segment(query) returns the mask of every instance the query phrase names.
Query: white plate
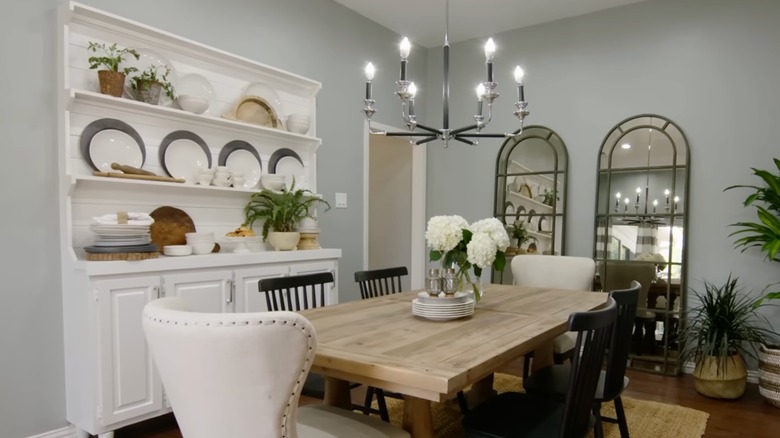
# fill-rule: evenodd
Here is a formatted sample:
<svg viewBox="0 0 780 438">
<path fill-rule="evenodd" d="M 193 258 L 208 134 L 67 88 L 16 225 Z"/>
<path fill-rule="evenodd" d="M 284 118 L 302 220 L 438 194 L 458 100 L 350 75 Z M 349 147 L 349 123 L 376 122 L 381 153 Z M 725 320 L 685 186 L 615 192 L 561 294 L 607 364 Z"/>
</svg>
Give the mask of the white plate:
<svg viewBox="0 0 780 438">
<path fill-rule="evenodd" d="M 137 61 L 134 56 L 127 56 L 122 64 L 123 67 L 136 67 L 138 71 L 130 74 L 126 82 L 125 89 L 125 94 L 132 99 L 138 100 L 136 93 L 132 88 L 132 83 L 131 78 L 136 75 L 139 75 L 150 66 L 163 67 L 159 69 L 159 74 L 163 74 L 165 66 L 169 68 L 167 80 L 170 82 L 174 89 L 174 95 L 178 94 L 178 77 L 176 71 L 173 66 L 167 58 L 155 50 L 148 48 L 135 48 L 140 55 Z M 173 101 L 163 92 L 161 92 L 158 105 L 163 106 L 171 106 Z"/>
<path fill-rule="evenodd" d="M 176 90 L 176 95 L 190 95 L 202 98 L 208 100 L 210 106 L 201 114 L 209 114 L 209 112 L 213 110 L 216 100 L 216 94 L 210 82 L 204 77 L 198 74 L 187 74 L 180 77 L 178 87 Z"/>
<path fill-rule="evenodd" d="M 418 299 L 420 303 L 430 303 L 435 304 L 444 303 L 465 302 L 468 295 L 466 292 L 457 291 L 454 295 L 448 296 L 442 293 L 438 296 L 431 296 L 426 292 L 418 292 Z"/>
<path fill-rule="evenodd" d="M 95 223 L 90 225 L 90 227 L 95 229 L 112 230 L 149 230 L 151 225 L 149 224 L 99 224 Z"/>
<path fill-rule="evenodd" d="M 293 177 L 296 182 L 296 186 L 299 186 L 304 178 L 304 166 L 294 157 L 286 156 L 279 159 L 276 166 L 276 173 L 287 176 L 286 180 L 286 184 L 288 191 L 291 187 L 293 182 Z"/>
<path fill-rule="evenodd" d="M 218 159 L 218 165 L 228 167 L 232 175 L 235 172 L 242 173 L 245 179 L 243 183 L 237 188 L 248 189 L 253 189 L 257 187 L 262 173 L 262 163 L 259 155 L 256 149 L 250 144 L 241 140 L 235 140 L 226 144 L 220 152 Z"/>
<path fill-rule="evenodd" d="M 129 125 L 121 120 L 111 119 L 98 119 L 86 126 L 81 133 L 80 146 L 85 160 L 96 170 L 103 172 L 112 172 L 111 163 L 117 163 L 139 168 L 143 165 L 146 158 L 146 149 L 140 135 Z"/>
<path fill-rule="evenodd" d="M 161 143 L 159 151 L 161 164 L 168 175 L 175 178 L 183 178 L 188 183 L 194 184 L 197 180 L 198 172 L 203 169 L 209 169 L 211 166 L 211 155 L 207 145 L 200 137 L 190 131 L 178 130 L 166 136 Z"/>
<path fill-rule="evenodd" d="M 457 309 L 469 307 L 473 307 L 476 301 L 472 298 L 466 298 L 465 300 L 458 302 L 449 301 L 433 302 L 419 298 L 415 298 L 412 302 L 413 306 L 415 307 L 427 309 Z"/>
<path fill-rule="evenodd" d="M 130 246 L 143 245 L 151 243 L 151 237 L 140 239 L 114 240 L 104 241 L 97 238 L 93 244 L 95 246 Z"/>
<path fill-rule="evenodd" d="M 474 311 L 473 308 L 469 311 L 461 313 L 447 315 L 429 314 L 431 313 L 417 311 L 413 309 L 412 313 L 417 316 L 432 320 L 439 321 L 443 321 L 457 319 L 473 315 Z"/>
</svg>

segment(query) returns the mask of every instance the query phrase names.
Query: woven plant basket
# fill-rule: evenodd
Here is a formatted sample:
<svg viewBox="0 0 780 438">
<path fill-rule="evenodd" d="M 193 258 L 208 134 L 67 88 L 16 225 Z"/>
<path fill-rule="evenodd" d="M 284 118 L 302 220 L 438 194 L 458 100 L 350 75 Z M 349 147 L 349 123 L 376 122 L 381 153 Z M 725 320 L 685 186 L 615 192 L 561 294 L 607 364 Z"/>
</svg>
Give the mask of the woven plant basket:
<svg viewBox="0 0 780 438">
<path fill-rule="evenodd" d="M 759 351 L 759 392 L 764 397 L 767 402 L 776 407 L 780 408 L 780 346 L 769 347 L 762 345 Z"/>
</svg>

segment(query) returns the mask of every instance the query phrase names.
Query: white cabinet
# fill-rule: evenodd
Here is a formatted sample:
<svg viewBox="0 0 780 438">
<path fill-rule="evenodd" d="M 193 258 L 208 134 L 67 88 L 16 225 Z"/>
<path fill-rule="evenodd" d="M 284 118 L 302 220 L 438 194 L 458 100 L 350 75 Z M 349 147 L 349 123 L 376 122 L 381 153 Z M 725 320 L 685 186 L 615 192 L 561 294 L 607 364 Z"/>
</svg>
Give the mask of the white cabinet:
<svg viewBox="0 0 780 438">
<path fill-rule="evenodd" d="M 232 282 L 233 275 L 231 271 L 221 271 L 200 271 L 166 275 L 162 277 L 163 290 L 162 295 L 180 297 L 186 301 L 190 311 L 220 313 L 233 311 Z"/>
<path fill-rule="evenodd" d="M 316 99 L 321 83 L 192 41 L 77 3 L 68 3 L 60 17 L 58 60 L 58 148 L 60 208 L 60 236 L 65 356 L 66 416 L 82 437 L 87 433 L 109 438 L 115 429 L 171 411 L 146 346 L 141 324 L 142 306 L 161 295 L 182 297 L 193 310 L 209 312 L 257 311 L 266 309 L 256 283 L 262 278 L 328 270 L 336 275 L 340 249 L 236 254 L 224 253 L 182 257 L 163 257 L 140 261 L 86 261 L 82 247 L 92 245 L 93 237 L 88 227 L 93 217 L 119 211 L 150 212 L 160 206 L 173 206 L 186 211 L 199 231 L 214 232 L 218 239 L 244 222 L 243 208 L 257 187 L 237 188 L 113 178 L 94 175 L 90 162 L 90 143 L 83 149 L 81 134 L 90 123 L 103 118 L 114 118 L 131 126 L 142 140 L 143 162 L 141 168 L 166 176 L 166 155 L 161 152 L 164 139 L 171 132 L 187 130 L 203 138 L 212 167 L 223 164 L 227 144 L 237 139 L 250 145 L 259 156 L 263 173 L 271 172 L 271 158 L 281 152 L 298 154 L 309 189 L 316 192 L 316 159 L 321 140 L 316 137 Z M 154 106 L 125 97 L 118 98 L 99 94 L 96 71 L 89 70 L 87 45 L 90 41 L 134 48 L 144 48 L 166 57 L 179 77 L 194 76 L 213 84 L 215 96 L 206 114 L 192 114 L 175 106 Z M 221 117 L 241 98 L 246 87 L 260 82 L 277 93 L 281 106 L 276 109 L 282 121 L 291 113 L 310 114 L 311 128 L 307 135 Z M 328 303 L 337 303 L 337 286 L 329 289 Z"/>
<path fill-rule="evenodd" d="M 99 354 L 96 359 L 100 362 L 100 402 L 96 411 L 97 421 L 102 424 L 112 424 L 158 411 L 163 408 L 162 386 L 155 370 L 147 348 L 141 326 L 141 312 L 145 304 L 159 296 L 160 278 L 153 275 L 133 278 L 105 280 L 94 282 L 95 297 L 98 304 L 96 315 L 98 320 Z"/>
</svg>

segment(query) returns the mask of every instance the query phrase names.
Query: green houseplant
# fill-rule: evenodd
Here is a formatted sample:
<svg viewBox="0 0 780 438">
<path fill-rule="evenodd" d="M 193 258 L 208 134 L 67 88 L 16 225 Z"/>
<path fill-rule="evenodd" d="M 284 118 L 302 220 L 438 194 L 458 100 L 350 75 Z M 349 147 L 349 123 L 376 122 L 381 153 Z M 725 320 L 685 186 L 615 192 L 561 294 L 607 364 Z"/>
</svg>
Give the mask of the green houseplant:
<svg viewBox="0 0 780 438">
<path fill-rule="evenodd" d="M 168 78 L 171 70 L 166 66 L 153 65 L 130 79 L 132 88 L 138 94 L 138 99 L 154 105 L 158 104 L 161 91 L 172 100 L 175 100 L 174 88 Z"/>
<path fill-rule="evenodd" d="M 531 241 L 538 242 L 537 238 L 530 235 L 528 231 L 525 227 L 525 221 L 515 221 L 514 224 L 510 225 L 510 238 L 518 240 L 516 246 L 518 247 L 517 252 L 521 254 L 525 252 L 525 250 L 521 248 L 525 243 Z"/>
<path fill-rule="evenodd" d="M 757 247 L 766 254 L 767 259 L 774 262 L 780 262 L 780 160 L 774 158 L 774 164 L 779 173 L 774 173 L 768 170 L 752 168 L 753 174 L 761 180 L 762 185 L 739 185 L 731 186 L 725 189 L 746 188 L 752 190 L 743 203 L 745 207 L 755 207 L 758 221 L 750 222 L 738 222 L 731 225 L 739 228 L 729 235 L 737 238 L 735 246 L 745 251 L 749 248 Z M 780 345 L 777 345 L 775 337 L 775 345 L 761 345 L 759 352 L 759 391 L 770 404 L 780 408 Z M 780 299 L 780 291 L 767 291 L 777 284 L 769 284 L 765 289 L 765 295 L 754 303 L 755 308 L 761 306 L 765 300 Z"/>
<path fill-rule="evenodd" d="M 124 90 L 125 77 L 129 74 L 137 71 L 136 67 L 125 67 L 120 72 L 120 66 L 126 56 L 132 56 L 138 59 L 140 55 L 136 50 L 128 48 L 119 48 L 116 43 L 109 45 L 103 43 L 89 42 L 87 50 L 96 55 L 88 57 L 89 69 L 98 69 L 98 76 L 101 93 L 116 97 L 120 97 Z"/>
<path fill-rule="evenodd" d="M 330 204 L 307 189 L 296 189 L 294 179 L 290 188 L 283 188 L 280 192 L 264 189 L 252 195 L 250 200 L 244 209 L 245 217 L 245 225 L 252 227 L 255 221 L 263 220 L 262 235 L 264 241 L 269 240 L 275 249 L 280 250 L 292 245 L 292 249 L 297 245 L 301 234 L 296 231 L 297 223 L 306 218 L 314 218 L 311 213 L 316 205 L 321 204 L 326 206 L 326 211 L 330 210 Z M 294 244 L 280 245 L 279 239 L 286 239 L 295 240 Z M 291 233 L 284 236 L 273 236 L 279 233 Z"/>
<path fill-rule="evenodd" d="M 680 355 L 681 361 L 693 360 L 695 364 L 694 376 L 696 390 L 703 395 L 715 398 L 735 399 L 741 397 L 744 393 L 747 375 L 744 356 L 757 357 L 756 345 L 763 344 L 772 334 L 767 328 L 768 322 L 757 310 L 751 297 L 738 288 L 738 278 L 730 276 L 722 286 L 705 281 L 703 293 L 692 290 L 698 302 L 693 304 L 686 313 L 686 327 L 679 333 L 679 341 L 683 346 Z"/>
</svg>

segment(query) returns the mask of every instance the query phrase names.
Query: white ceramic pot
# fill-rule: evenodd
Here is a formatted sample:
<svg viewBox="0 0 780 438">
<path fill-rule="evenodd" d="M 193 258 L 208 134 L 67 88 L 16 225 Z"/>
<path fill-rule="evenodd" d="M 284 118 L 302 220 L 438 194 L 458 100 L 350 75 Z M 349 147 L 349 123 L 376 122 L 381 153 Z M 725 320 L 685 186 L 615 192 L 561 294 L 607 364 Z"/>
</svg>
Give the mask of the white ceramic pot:
<svg viewBox="0 0 780 438">
<path fill-rule="evenodd" d="M 281 232 L 271 231 L 268 236 L 268 240 L 275 251 L 292 250 L 296 249 L 300 239 L 300 232 Z"/>
</svg>

